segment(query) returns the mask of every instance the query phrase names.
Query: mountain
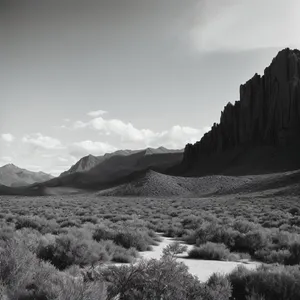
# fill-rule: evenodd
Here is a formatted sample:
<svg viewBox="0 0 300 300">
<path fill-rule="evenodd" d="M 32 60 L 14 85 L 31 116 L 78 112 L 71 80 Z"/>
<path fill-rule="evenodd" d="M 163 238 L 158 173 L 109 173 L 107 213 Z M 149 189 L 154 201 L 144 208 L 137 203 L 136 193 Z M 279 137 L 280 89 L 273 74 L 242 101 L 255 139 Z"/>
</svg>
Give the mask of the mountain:
<svg viewBox="0 0 300 300">
<path fill-rule="evenodd" d="M 200 176 L 210 174 L 227 174 L 231 175 L 258 174 L 300 169 L 300 54 L 300 50 L 291 50 L 287 48 L 279 52 L 272 62 L 270 66 L 265 69 L 263 77 L 255 73 L 253 78 L 240 87 L 240 100 L 233 104 L 229 103 L 221 114 L 220 123 L 214 124 L 209 132 L 205 134 L 201 140 L 193 145 L 189 143 L 185 148 L 183 162 L 177 167 L 172 169 L 173 173 L 191 176 Z"/>
<path fill-rule="evenodd" d="M 34 183 L 46 181 L 54 177 L 50 175 L 42 172 L 35 172 L 29 171 L 25 169 L 22 169 L 12 164 L 7 164 L 7 165 L 0 167 L 0 184 L 6 186 L 11 187 L 15 187 L 26 186 Z"/>
<path fill-rule="evenodd" d="M 164 148 L 150 149 L 151 148 L 139 151 L 133 151 L 133 154 L 124 155 L 107 155 L 107 158 L 89 170 L 84 172 L 75 172 L 54 178 L 45 182 L 32 185 L 27 187 L 27 189 L 13 189 L 2 191 L 0 187 L 0 193 L 7 194 L 40 195 L 65 194 L 93 191 L 97 191 L 126 183 L 134 178 L 137 172 L 145 172 L 148 170 L 154 170 L 160 172 L 164 172 L 172 166 L 179 164 L 182 160 L 183 156 L 183 150 L 168 150 Z"/>
<path fill-rule="evenodd" d="M 80 172 L 86 172 L 92 169 L 99 164 L 110 158 L 114 156 L 128 156 L 136 153 L 145 151 L 145 155 L 150 155 L 168 153 L 179 153 L 184 151 L 182 150 L 173 150 L 167 149 L 163 147 L 160 147 L 156 149 L 152 148 L 148 148 L 145 150 L 119 150 L 112 153 L 108 153 L 102 156 L 97 156 L 89 155 L 82 158 L 68 170 L 62 173 L 60 176 L 65 176 L 73 173 Z"/>
<path fill-rule="evenodd" d="M 60 174 L 60 176 L 64 176 L 77 172 L 84 172 L 89 170 L 96 166 L 96 165 L 102 161 L 103 157 L 98 157 L 91 155 L 89 155 L 82 158 L 68 170 Z"/>
</svg>

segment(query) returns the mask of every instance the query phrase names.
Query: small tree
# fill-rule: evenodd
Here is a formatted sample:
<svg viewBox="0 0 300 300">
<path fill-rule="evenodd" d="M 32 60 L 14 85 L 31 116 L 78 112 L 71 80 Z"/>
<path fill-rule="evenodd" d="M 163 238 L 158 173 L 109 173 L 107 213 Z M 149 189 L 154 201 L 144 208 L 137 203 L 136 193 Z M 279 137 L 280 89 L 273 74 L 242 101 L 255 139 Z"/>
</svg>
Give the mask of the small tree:
<svg viewBox="0 0 300 300">
<path fill-rule="evenodd" d="M 174 242 L 170 244 L 163 249 L 163 256 L 171 256 L 173 258 L 175 257 L 179 254 L 183 253 L 187 251 L 187 246 L 185 245 L 183 245 L 178 242 Z"/>
</svg>

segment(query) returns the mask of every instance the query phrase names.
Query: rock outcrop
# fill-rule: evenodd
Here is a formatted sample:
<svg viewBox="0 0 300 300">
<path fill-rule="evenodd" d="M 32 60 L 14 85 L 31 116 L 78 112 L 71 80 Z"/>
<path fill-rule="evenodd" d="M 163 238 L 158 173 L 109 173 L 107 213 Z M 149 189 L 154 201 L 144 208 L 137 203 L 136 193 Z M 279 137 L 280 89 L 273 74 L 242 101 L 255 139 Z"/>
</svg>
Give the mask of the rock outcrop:
<svg viewBox="0 0 300 300">
<path fill-rule="evenodd" d="M 241 157 L 245 151 L 252 149 L 262 147 L 266 149 L 280 149 L 288 155 L 285 149 L 299 147 L 300 143 L 300 51 L 296 50 L 284 49 L 274 58 L 270 66 L 265 69 L 263 77 L 255 73 L 253 78 L 240 87 L 240 101 L 237 101 L 233 104 L 229 103 L 221 114 L 220 123 L 214 124 L 210 131 L 204 135 L 202 139 L 194 145 L 188 144 L 185 149 L 184 156 L 183 165 L 186 171 L 193 169 L 201 170 L 201 165 L 205 160 L 206 164 L 202 173 L 224 173 L 226 169 L 232 161 L 236 161 L 238 156 Z M 209 172 L 208 160 L 209 157 L 217 159 L 220 167 L 215 166 Z M 285 169 L 292 168 L 287 166 Z"/>
</svg>

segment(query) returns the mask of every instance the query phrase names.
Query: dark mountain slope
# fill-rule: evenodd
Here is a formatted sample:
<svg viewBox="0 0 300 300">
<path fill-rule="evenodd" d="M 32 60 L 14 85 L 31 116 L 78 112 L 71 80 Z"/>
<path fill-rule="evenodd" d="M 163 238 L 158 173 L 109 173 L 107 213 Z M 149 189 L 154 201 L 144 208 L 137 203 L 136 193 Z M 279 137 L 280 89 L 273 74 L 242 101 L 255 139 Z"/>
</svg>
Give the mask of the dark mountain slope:
<svg viewBox="0 0 300 300">
<path fill-rule="evenodd" d="M 184 153 L 169 153 L 155 154 L 147 155 L 147 149 L 133 154 L 125 156 L 113 156 L 105 160 L 87 172 L 77 172 L 64 176 L 58 177 L 43 183 L 37 186 L 45 188 L 52 188 L 65 187 L 77 189 L 94 190 L 98 190 L 110 187 L 120 183 L 126 182 L 130 176 L 132 174 L 139 171 L 144 171 L 151 169 L 163 172 L 170 167 L 179 163 L 182 159 Z"/>
<path fill-rule="evenodd" d="M 181 153 L 184 151 L 182 150 L 173 150 L 167 149 L 163 147 L 158 147 L 160 148 L 148 148 L 144 150 L 119 150 L 112 153 L 108 153 L 102 156 L 97 156 L 89 155 L 82 158 L 68 170 L 62 173 L 60 176 L 64 176 L 77 172 L 86 172 L 92 169 L 97 166 L 97 165 L 114 156 L 127 156 L 141 152 L 145 151 L 145 155 L 165 154 L 170 153 Z"/>
<path fill-rule="evenodd" d="M 270 66 L 265 69 L 263 76 L 256 75 L 245 84 L 240 87 L 240 100 L 233 104 L 229 103 L 221 114 L 220 123 L 214 124 L 212 128 L 200 141 L 193 145 L 189 144 L 185 148 L 183 161 L 181 165 L 172 169 L 172 173 L 187 175 L 228 174 L 234 175 L 251 174 L 258 174 L 300 169 L 300 158 L 299 154 L 300 148 L 300 51 L 296 50 L 284 49 L 273 60 Z"/>
</svg>

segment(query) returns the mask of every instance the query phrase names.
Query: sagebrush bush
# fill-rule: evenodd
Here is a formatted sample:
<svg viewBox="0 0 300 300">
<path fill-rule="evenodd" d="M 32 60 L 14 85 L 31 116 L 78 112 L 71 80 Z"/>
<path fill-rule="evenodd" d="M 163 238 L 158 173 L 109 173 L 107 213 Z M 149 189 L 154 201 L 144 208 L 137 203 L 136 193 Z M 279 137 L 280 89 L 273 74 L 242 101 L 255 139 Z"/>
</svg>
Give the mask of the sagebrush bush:
<svg viewBox="0 0 300 300">
<path fill-rule="evenodd" d="M 197 259 L 218 260 L 227 260 L 230 258 L 231 254 L 229 250 L 224 244 L 220 244 L 208 242 L 208 243 L 202 245 L 198 247 L 195 247 L 188 252 L 188 256 L 191 258 Z"/>
<path fill-rule="evenodd" d="M 241 300 L 245 300 L 253 293 L 262 297 L 266 300 L 272 300 L 276 299 L 281 300 L 293 300 L 300 299 L 300 270 L 299 266 L 289 267 L 264 266 L 252 271 L 248 270 L 243 267 L 240 267 L 230 274 L 228 277 L 231 283 L 233 290 L 232 297 Z"/>
<path fill-rule="evenodd" d="M 127 249 L 131 248 L 135 248 L 139 251 L 143 251 L 150 250 L 149 246 L 155 242 L 150 238 L 146 232 L 123 231 L 122 231 L 115 234 L 114 241 L 117 245 L 120 245 Z"/>
<path fill-rule="evenodd" d="M 109 256 L 104 247 L 99 243 L 91 239 L 87 239 L 82 237 L 78 237 L 71 233 L 67 234 L 62 234 L 57 237 L 56 238 L 54 243 L 46 244 L 41 243 L 38 248 L 37 253 L 39 258 L 50 262 L 59 269 L 62 270 L 72 265 L 76 264 L 80 266 L 93 265 L 97 263 L 104 262 L 109 260 Z"/>
<path fill-rule="evenodd" d="M 137 265 L 133 265 L 117 267 L 110 267 L 102 271 L 102 275 L 109 283 L 107 292 L 110 300 L 119 295 L 119 299 L 128 300 L 138 300 L 142 299 L 147 300 L 159 299 L 170 300 L 229 300 L 231 293 L 231 287 L 227 278 L 217 275 L 210 280 L 207 284 L 200 283 L 197 278 L 188 273 L 187 267 L 182 263 L 178 262 L 169 256 L 166 256 L 158 261 L 154 259 L 147 261 L 142 261 Z"/>
</svg>

